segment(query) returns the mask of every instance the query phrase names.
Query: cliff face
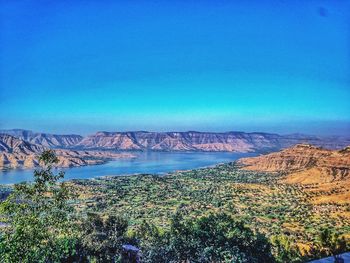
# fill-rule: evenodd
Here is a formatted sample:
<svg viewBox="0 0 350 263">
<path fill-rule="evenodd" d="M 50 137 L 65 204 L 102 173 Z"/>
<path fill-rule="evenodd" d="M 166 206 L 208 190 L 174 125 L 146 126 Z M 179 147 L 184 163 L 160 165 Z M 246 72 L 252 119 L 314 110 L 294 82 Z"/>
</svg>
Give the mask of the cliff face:
<svg viewBox="0 0 350 263">
<path fill-rule="evenodd" d="M 83 139 L 83 137 L 79 135 L 59 135 L 43 133 L 38 133 L 26 130 L 18 129 L 15 129 L 11 130 L 0 130 L 0 133 L 5 134 L 11 135 L 15 137 L 26 141 L 35 144 L 41 145 L 46 147 L 55 148 L 67 148 L 75 146 L 78 143 Z"/>
<path fill-rule="evenodd" d="M 0 152 L 14 153 L 25 154 L 32 154 L 39 153 L 45 150 L 45 147 L 44 147 L 40 145 L 33 144 L 28 142 L 14 137 L 10 135 L 4 134 L 0 134 Z"/>
<path fill-rule="evenodd" d="M 0 168 L 30 168 L 37 167 L 39 164 L 38 157 L 43 151 L 49 149 L 40 145 L 30 143 L 21 139 L 16 138 L 10 135 L 0 134 Z M 130 154 L 120 154 L 107 152 L 89 151 L 76 151 L 57 149 L 55 151 L 59 161 L 56 165 L 58 167 L 71 167 L 95 164 L 100 164 L 112 159 L 123 158 L 131 158 L 134 156 Z"/>
<path fill-rule="evenodd" d="M 99 148 L 125 150 L 147 150 L 170 151 L 225 151 L 246 152 L 255 151 L 256 149 L 269 148 L 274 148 L 278 143 L 275 138 L 279 135 L 258 133 L 253 134 L 239 133 L 211 133 L 189 132 L 117 132 L 113 133 L 103 132 L 99 132 L 94 135 L 85 138 L 76 146 L 86 148 Z"/>
<path fill-rule="evenodd" d="M 278 178 L 281 183 L 292 184 L 296 184 L 306 191 L 310 193 L 310 201 L 315 204 L 330 204 L 334 203 L 341 204 L 350 204 L 350 192 L 347 190 L 350 189 L 350 147 L 348 146 L 341 150 L 328 150 L 310 145 L 302 144 L 278 152 L 251 158 L 243 158 L 237 162 L 244 165 L 243 169 L 272 172 L 283 172 L 284 176 Z"/>
<path fill-rule="evenodd" d="M 98 132 L 93 135 L 85 137 L 78 135 L 57 135 L 41 133 L 36 133 L 24 130 L 7 130 L 0 132 L 8 134 L 31 143 L 51 148 L 88 149 L 131 150 L 177 151 L 196 151 L 217 152 L 221 151 L 234 152 L 269 152 L 279 150 L 300 143 L 306 143 L 331 149 L 341 149 L 350 144 L 350 138 L 338 137 L 322 137 L 303 135 L 299 134 L 283 135 L 264 133 L 258 133 L 230 132 L 222 133 L 189 131 L 187 132 L 148 132 L 144 131 L 118 132 Z"/>
<path fill-rule="evenodd" d="M 347 180 L 350 180 L 350 148 L 347 147 L 342 150 L 327 150 L 322 148 L 304 144 L 300 144 L 282 151 L 256 157 L 239 159 L 238 163 L 245 165 L 244 169 L 271 172 L 284 172 L 288 174 L 286 182 L 297 183 L 322 183 Z"/>
<path fill-rule="evenodd" d="M 290 135 L 282 136 L 277 134 L 261 133 L 230 132 L 224 133 L 194 132 L 148 132 L 141 131 L 137 132 L 99 132 L 93 135 L 85 137 L 75 146 L 83 148 L 96 148 L 126 150 L 147 150 L 170 151 L 219 151 L 242 152 L 262 152 L 278 150 L 302 142 L 307 142 L 315 145 L 338 149 L 350 144 L 350 140 L 343 138 L 320 138 L 315 136 L 295 135 Z"/>
</svg>

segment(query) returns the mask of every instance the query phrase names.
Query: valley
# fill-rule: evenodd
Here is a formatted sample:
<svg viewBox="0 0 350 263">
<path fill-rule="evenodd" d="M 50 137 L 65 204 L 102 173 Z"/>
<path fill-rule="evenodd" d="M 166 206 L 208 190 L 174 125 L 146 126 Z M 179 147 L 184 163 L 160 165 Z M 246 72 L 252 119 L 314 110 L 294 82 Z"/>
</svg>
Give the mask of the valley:
<svg viewBox="0 0 350 263">
<path fill-rule="evenodd" d="M 110 160 L 125 158 L 135 158 L 131 151 L 188 152 L 222 152 L 245 153 L 266 153 L 282 149 L 300 143 L 309 143 L 315 146 L 321 146 L 330 149 L 341 149 L 350 144 L 350 138 L 344 137 L 321 137 L 297 134 L 291 135 L 283 135 L 264 133 L 228 132 L 224 133 L 202 132 L 191 131 L 187 132 L 148 132 L 144 131 L 128 132 L 97 132 L 96 134 L 84 137 L 79 135 L 62 135 L 34 132 L 28 130 L 14 129 L 12 130 L 0 130 L 0 168 L 32 168 L 38 166 L 37 155 L 47 148 L 54 149 L 59 159 L 58 167 L 76 167 L 88 165 L 102 164 Z"/>
<path fill-rule="evenodd" d="M 0 0 L 0 245 L 0 263 L 297 263 L 349 263 L 350 247 L 350 50 L 349 39 L 350 1 L 54 1 Z"/>
<path fill-rule="evenodd" d="M 350 241 L 350 208 L 349 189 L 341 186 L 348 185 L 349 177 L 335 179 L 332 186 L 327 180 L 308 183 L 302 183 L 290 181 L 290 175 L 293 179 L 296 175 L 280 168 L 270 172 L 254 169 L 244 164 L 249 162 L 264 167 L 260 162 L 265 156 L 241 159 L 237 162 L 218 165 L 214 167 L 170 173 L 164 176 L 150 175 L 145 174 L 126 177 L 111 177 L 94 180 L 75 180 L 70 183 L 79 195 L 74 204 L 79 211 L 86 211 L 107 214 L 120 214 L 129 220 L 132 228 L 135 232 L 145 220 L 162 229 L 167 229 L 173 214 L 179 211 L 192 220 L 214 213 L 225 212 L 257 231 L 264 233 L 271 241 L 277 238 L 286 238 L 292 244 L 290 248 L 299 251 L 306 261 L 308 257 L 312 258 L 317 248 L 319 233 L 325 228 L 338 233 Z M 299 172 L 303 171 L 308 176 L 312 178 L 314 173 L 309 174 L 305 168 L 298 167 Z M 299 145 L 285 151 L 294 151 L 306 145 Z M 300 158 L 288 156 L 288 162 Z M 283 151 L 273 155 L 285 156 Z M 350 165 L 342 167 L 349 171 Z M 335 151 L 327 154 L 338 155 Z"/>
<path fill-rule="evenodd" d="M 149 159 L 139 173 L 132 176 L 107 176 L 86 180 L 70 177 L 66 185 L 73 193 L 69 203 L 78 216 L 78 221 L 85 220 L 83 215 L 97 215 L 107 218 L 111 215 L 116 215 L 127 220 L 128 228 L 126 238 L 146 249 L 147 236 L 142 236 L 140 242 L 133 239 L 146 223 L 161 233 L 165 233 L 171 229 L 174 216 L 180 213 L 183 220 L 196 221 L 213 215 L 226 214 L 236 221 L 241 222 L 255 233 L 260 233 L 267 238 L 277 262 L 285 262 L 278 256 L 282 251 L 296 262 L 302 262 L 325 255 L 325 251 L 320 248 L 319 237 L 325 228 L 350 242 L 350 159 L 349 148 L 331 150 L 308 144 L 298 144 L 275 152 L 253 156 L 241 153 L 240 159 L 232 162 L 235 153 L 222 153 L 227 159 L 216 159 L 215 166 L 195 169 L 177 169 L 169 170 L 164 174 L 157 174 L 149 169 Z M 37 155 L 49 148 L 4 134 L 0 135 L 2 163 L 9 163 L 9 157 L 15 158 L 13 163 L 33 167 L 38 166 Z M 106 150 L 82 150 L 53 148 L 58 158 L 57 167 L 67 167 L 101 163 L 118 158 L 133 160 L 132 152 L 117 153 Z M 153 151 L 162 156 L 180 155 L 179 164 L 184 165 L 186 159 L 192 162 L 197 159 L 191 159 L 195 153 Z M 6 198 L 13 187 L 3 185 L 0 190 L 2 198 Z M 217 153 L 197 152 L 198 160 Z M 165 162 L 165 167 L 172 167 L 172 162 L 167 163 L 165 158 L 159 162 Z M 101 175 L 101 170 L 97 167 L 96 172 Z M 280 247 L 279 242 L 284 242 L 284 247 Z M 155 167 L 159 168 L 158 158 Z M 137 162 L 129 164 L 134 167 Z M 119 165 L 112 169 L 120 169 Z M 217 164 L 221 160 L 225 163 Z"/>
</svg>

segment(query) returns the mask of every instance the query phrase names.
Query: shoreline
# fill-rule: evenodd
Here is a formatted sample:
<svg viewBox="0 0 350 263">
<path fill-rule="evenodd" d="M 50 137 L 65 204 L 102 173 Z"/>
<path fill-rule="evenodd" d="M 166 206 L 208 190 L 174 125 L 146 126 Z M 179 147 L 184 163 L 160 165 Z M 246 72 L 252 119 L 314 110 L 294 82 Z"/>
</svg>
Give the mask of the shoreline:
<svg viewBox="0 0 350 263">
<path fill-rule="evenodd" d="M 139 155 L 133 158 L 108 160 L 102 164 L 96 165 L 87 165 L 69 168 L 55 168 L 54 172 L 62 170 L 66 173 L 64 181 L 80 180 L 111 177 L 130 176 L 144 174 L 163 176 L 198 169 L 203 169 L 217 166 L 218 165 L 233 162 L 244 157 L 256 156 L 256 154 L 248 153 L 224 153 L 220 152 L 210 153 L 190 153 L 165 153 L 164 154 L 158 153 Z M 0 171 L 0 185 L 8 185 L 18 183 L 22 181 L 32 181 L 32 174 L 35 168 L 30 168 L 26 169 L 8 169 Z"/>
</svg>

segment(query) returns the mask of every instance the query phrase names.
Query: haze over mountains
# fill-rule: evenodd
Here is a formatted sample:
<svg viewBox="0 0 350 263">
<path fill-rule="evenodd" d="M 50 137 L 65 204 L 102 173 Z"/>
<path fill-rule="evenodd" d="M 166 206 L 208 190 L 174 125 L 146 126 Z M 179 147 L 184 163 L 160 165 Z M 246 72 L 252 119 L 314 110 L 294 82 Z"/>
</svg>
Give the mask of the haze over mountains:
<svg viewBox="0 0 350 263">
<path fill-rule="evenodd" d="M 338 136 L 326 137 L 299 134 L 283 135 L 255 132 L 251 133 L 239 132 L 226 132 L 222 133 L 189 131 L 187 132 L 153 132 L 141 131 L 119 132 L 98 132 L 95 134 L 84 137 L 80 135 L 59 135 L 43 133 L 38 133 L 26 130 L 15 129 L 13 130 L 0 130 L 1 134 L 8 134 L 28 142 L 52 148 L 94 149 L 122 150 L 143 150 L 166 151 L 209 151 L 248 152 L 270 152 L 291 146 L 300 143 L 306 143 L 330 149 L 341 149 L 350 144 L 350 136 L 347 138 Z"/>
</svg>

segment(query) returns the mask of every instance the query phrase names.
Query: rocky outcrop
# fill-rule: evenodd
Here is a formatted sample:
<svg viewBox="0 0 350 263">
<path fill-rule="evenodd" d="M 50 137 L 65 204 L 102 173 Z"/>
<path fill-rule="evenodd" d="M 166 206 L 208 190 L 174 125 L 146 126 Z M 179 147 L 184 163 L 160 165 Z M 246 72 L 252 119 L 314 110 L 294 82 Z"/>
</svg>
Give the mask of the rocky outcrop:
<svg viewBox="0 0 350 263">
<path fill-rule="evenodd" d="M 70 135 L 58 135 L 54 134 L 42 133 L 33 132 L 28 130 L 17 129 L 14 129 L 10 130 L 0 130 L 0 133 L 5 134 L 11 135 L 15 137 L 31 143 L 41 145 L 46 147 L 55 148 L 68 148 L 73 147 L 80 142 L 83 138 L 81 135 L 76 135 L 72 134 Z"/>
<path fill-rule="evenodd" d="M 39 164 L 38 158 L 41 153 L 49 148 L 39 145 L 30 143 L 18 138 L 8 135 L 0 134 L 0 168 L 30 168 L 37 167 Z M 58 167 L 73 167 L 86 165 L 99 164 L 103 163 L 109 160 L 121 158 L 130 158 L 134 157 L 133 155 L 126 153 L 121 154 L 117 153 L 97 151 L 75 151 L 63 149 L 54 149 L 59 161 L 56 165 Z"/>
<path fill-rule="evenodd" d="M 336 181 L 349 180 L 350 178 L 350 150 L 349 146 L 341 150 L 329 150 L 307 144 L 300 144 L 293 147 L 282 150 L 282 151 L 256 157 L 239 159 L 238 163 L 244 165 L 244 169 L 269 172 L 283 172 L 289 175 L 287 179 L 288 182 L 299 183 L 323 183 Z"/>
</svg>

